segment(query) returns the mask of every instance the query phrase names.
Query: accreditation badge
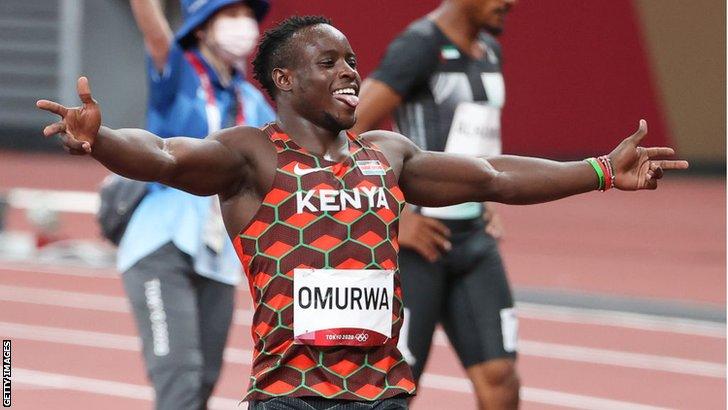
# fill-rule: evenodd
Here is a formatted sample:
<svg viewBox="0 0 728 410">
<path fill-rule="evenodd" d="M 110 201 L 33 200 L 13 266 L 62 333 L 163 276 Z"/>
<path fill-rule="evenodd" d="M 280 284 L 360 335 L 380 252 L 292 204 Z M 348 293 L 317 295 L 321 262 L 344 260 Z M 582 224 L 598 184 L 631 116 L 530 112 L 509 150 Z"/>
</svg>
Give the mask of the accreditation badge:
<svg viewBox="0 0 728 410">
<path fill-rule="evenodd" d="M 394 270 L 313 269 L 304 269 L 296 268 L 294 272 L 294 314 L 293 321 L 294 343 L 321 346 L 374 346 L 383 345 L 391 337 L 393 306 Z"/>
</svg>

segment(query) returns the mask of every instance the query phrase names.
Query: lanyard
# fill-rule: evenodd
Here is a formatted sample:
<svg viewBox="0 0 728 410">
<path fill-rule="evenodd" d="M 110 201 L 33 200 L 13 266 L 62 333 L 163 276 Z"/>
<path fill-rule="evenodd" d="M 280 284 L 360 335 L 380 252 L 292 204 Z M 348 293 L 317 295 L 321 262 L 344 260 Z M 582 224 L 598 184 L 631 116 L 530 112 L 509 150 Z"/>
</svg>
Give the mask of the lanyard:
<svg viewBox="0 0 728 410">
<path fill-rule="evenodd" d="M 208 134 L 218 131 L 222 125 L 222 115 L 216 101 L 214 89 L 208 74 L 202 62 L 196 54 L 191 51 L 186 51 L 185 56 L 197 74 L 203 89 L 206 95 L 206 110 L 208 125 Z M 233 85 L 235 97 L 238 103 L 235 119 L 235 125 L 243 125 L 245 121 L 243 110 L 243 101 L 237 86 Z"/>
</svg>

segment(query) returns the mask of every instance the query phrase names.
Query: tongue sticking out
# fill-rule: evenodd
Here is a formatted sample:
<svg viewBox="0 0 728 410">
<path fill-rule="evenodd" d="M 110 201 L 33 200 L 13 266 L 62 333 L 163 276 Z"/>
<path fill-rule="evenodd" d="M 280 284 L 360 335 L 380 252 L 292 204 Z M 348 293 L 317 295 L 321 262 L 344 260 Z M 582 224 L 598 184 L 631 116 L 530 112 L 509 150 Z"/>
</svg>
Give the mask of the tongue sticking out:
<svg viewBox="0 0 728 410">
<path fill-rule="evenodd" d="M 359 101 L 359 97 L 354 95 L 346 94 L 337 94 L 333 96 L 335 97 L 334 98 L 345 103 L 351 107 L 354 108 L 358 105 Z"/>
</svg>

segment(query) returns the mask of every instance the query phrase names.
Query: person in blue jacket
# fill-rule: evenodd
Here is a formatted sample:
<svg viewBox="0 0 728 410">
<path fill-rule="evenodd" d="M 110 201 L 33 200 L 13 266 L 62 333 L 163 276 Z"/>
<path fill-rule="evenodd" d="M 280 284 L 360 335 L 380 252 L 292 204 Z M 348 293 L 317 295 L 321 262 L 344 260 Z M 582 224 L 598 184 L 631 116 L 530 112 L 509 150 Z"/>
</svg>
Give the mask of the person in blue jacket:
<svg viewBox="0 0 728 410">
<path fill-rule="evenodd" d="M 224 350 L 234 310 L 235 285 L 241 281 L 241 267 L 222 223 L 217 197 L 200 197 L 158 184 L 150 184 L 149 192 L 135 211 L 119 245 L 117 262 L 143 344 L 143 354 L 149 379 L 154 386 L 156 409 L 204 409 L 220 374 Z M 143 35 L 148 56 L 149 96 L 146 129 L 162 137 L 185 136 L 202 138 L 220 129 L 238 125 L 260 126 L 275 119 L 275 113 L 258 90 L 247 81 L 245 71 L 247 58 L 256 46 L 259 34 L 258 24 L 268 12 L 269 0 L 182 0 L 184 22 L 174 35 L 157 0 L 130 0 L 137 24 Z"/>
</svg>

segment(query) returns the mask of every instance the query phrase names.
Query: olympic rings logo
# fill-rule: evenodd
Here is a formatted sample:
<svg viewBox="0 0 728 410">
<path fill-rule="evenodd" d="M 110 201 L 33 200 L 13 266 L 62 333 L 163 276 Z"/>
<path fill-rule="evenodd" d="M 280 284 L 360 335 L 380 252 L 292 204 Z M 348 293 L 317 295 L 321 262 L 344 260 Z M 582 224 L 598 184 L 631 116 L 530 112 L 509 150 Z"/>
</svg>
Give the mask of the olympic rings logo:
<svg viewBox="0 0 728 410">
<path fill-rule="evenodd" d="M 369 335 L 363 332 L 362 333 L 356 334 L 355 337 L 356 341 L 362 343 L 367 341 L 369 337 Z"/>
</svg>

